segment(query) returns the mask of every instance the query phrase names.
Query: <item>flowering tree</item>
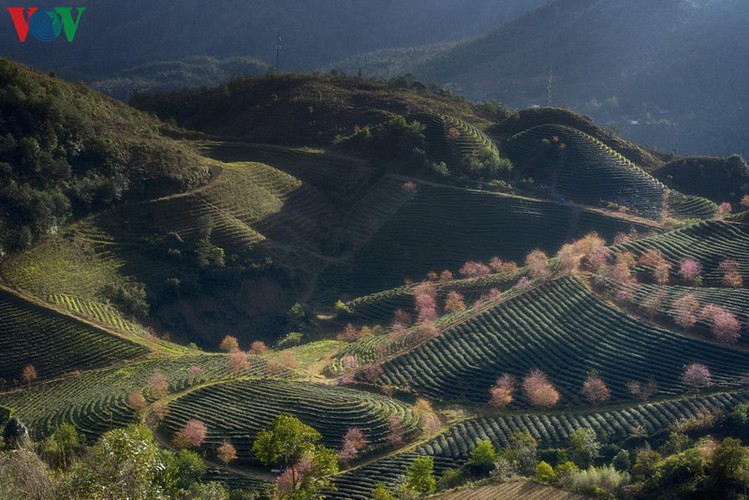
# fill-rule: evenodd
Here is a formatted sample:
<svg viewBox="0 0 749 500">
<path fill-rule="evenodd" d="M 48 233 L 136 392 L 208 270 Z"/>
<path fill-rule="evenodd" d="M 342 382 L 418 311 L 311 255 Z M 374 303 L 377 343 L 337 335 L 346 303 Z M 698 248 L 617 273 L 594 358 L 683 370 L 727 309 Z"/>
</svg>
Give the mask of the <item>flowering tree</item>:
<svg viewBox="0 0 749 500">
<path fill-rule="evenodd" d="M 419 322 L 432 321 L 438 318 L 436 290 L 434 286 L 430 284 L 423 284 L 414 288 L 415 299 L 415 303 L 417 314 L 417 321 Z"/>
<path fill-rule="evenodd" d="M 599 375 L 592 372 L 584 382 L 582 388 L 581 393 L 591 404 L 595 405 L 611 398 L 611 394 L 609 389 Z"/>
<path fill-rule="evenodd" d="M 21 379 L 23 383 L 29 384 L 38 378 L 38 374 L 36 368 L 31 364 L 27 364 L 24 368 L 21 374 Z"/>
<path fill-rule="evenodd" d="M 543 280 L 547 279 L 551 276 L 551 272 L 548 267 L 548 257 L 546 253 L 538 249 L 531 252 L 526 256 L 525 263 L 530 269 L 532 277 L 537 280 Z"/>
<path fill-rule="evenodd" d="M 739 271 L 739 264 L 737 261 L 730 259 L 724 259 L 719 265 L 718 269 L 724 273 L 722 281 L 723 285 L 728 287 L 737 288 L 741 287 L 743 283 L 743 279 Z"/>
<path fill-rule="evenodd" d="M 233 336 L 227 335 L 221 342 L 219 346 L 220 349 L 225 352 L 231 352 L 239 349 L 239 346 L 237 338 Z"/>
<path fill-rule="evenodd" d="M 517 382 L 515 378 L 508 374 L 503 374 L 495 383 L 489 391 L 490 393 L 490 397 L 489 404 L 498 408 L 503 408 L 512 402 L 514 398 L 514 393 L 517 386 Z"/>
<path fill-rule="evenodd" d="M 349 428 L 343 438 L 341 450 L 338 453 L 339 458 L 345 461 L 349 461 L 359 456 L 362 449 L 366 446 L 367 442 L 363 431 L 357 428 Z"/>
<path fill-rule="evenodd" d="M 522 387 L 524 394 L 532 406 L 545 407 L 551 407 L 557 404 L 560 397 L 559 393 L 551 383 L 543 372 L 538 369 L 532 369 L 522 382 Z"/>
<path fill-rule="evenodd" d="M 639 382 L 635 381 L 630 381 L 626 383 L 626 388 L 629 393 L 633 396 L 641 399 L 647 401 L 651 397 L 657 393 L 658 388 L 655 379 L 650 379 L 647 384 L 644 385 Z"/>
<path fill-rule="evenodd" d="M 489 266 L 492 271 L 496 273 L 512 273 L 517 271 L 518 267 L 517 263 L 511 261 L 505 262 L 497 256 L 491 258 L 489 262 Z"/>
<path fill-rule="evenodd" d="M 296 369 L 300 366 L 297 359 L 293 352 L 287 351 L 282 354 L 281 359 L 281 364 L 290 369 Z"/>
<path fill-rule="evenodd" d="M 401 420 L 397 415 L 392 415 L 389 421 L 388 443 L 392 445 L 398 445 L 404 442 L 404 434 L 403 424 Z"/>
<path fill-rule="evenodd" d="M 409 193 L 415 193 L 417 190 L 417 185 L 415 182 L 411 181 L 406 181 L 408 182 L 403 183 L 401 187 L 403 190 Z"/>
<path fill-rule="evenodd" d="M 693 294 L 686 294 L 674 300 L 672 307 L 671 312 L 674 317 L 674 321 L 680 326 L 684 328 L 689 328 L 695 325 L 699 319 L 697 315 L 700 305 L 698 300 Z"/>
<path fill-rule="evenodd" d="M 466 308 L 465 304 L 463 300 L 463 296 L 456 291 L 450 291 L 445 300 L 444 311 L 447 313 L 454 313 L 462 311 Z"/>
<path fill-rule="evenodd" d="M 697 363 L 694 363 L 687 366 L 682 373 L 681 380 L 683 384 L 693 388 L 707 387 L 712 384 L 710 371 L 706 365 Z"/>
<path fill-rule="evenodd" d="M 372 383 L 376 383 L 379 378 L 384 374 L 384 370 L 382 368 L 379 364 L 371 364 L 361 368 L 357 373 L 357 378 Z"/>
<path fill-rule="evenodd" d="M 516 290 L 520 292 L 524 292 L 530 290 L 528 289 L 532 288 L 532 284 L 529 278 L 525 276 L 522 276 L 515 285 Z"/>
<path fill-rule="evenodd" d="M 727 202 L 722 202 L 719 206 L 719 210 L 721 214 L 730 214 L 732 211 L 732 207 L 731 203 Z"/>
<path fill-rule="evenodd" d="M 200 447 L 206 437 L 208 429 L 205 423 L 195 419 L 190 419 L 185 424 L 183 428 L 174 435 L 172 442 L 176 448 L 188 448 L 192 447 L 196 448 Z"/>
<path fill-rule="evenodd" d="M 159 371 L 153 373 L 150 379 L 146 390 L 149 396 L 154 399 L 161 399 L 165 397 L 169 394 L 169 382 L 165 374 Z"/>
<path fill-rule="evenodd" d="M 489 266 L 480 262 L 474 261 L 468 261 L 459 269 L 459 273 L 464 276 L 470 278 L 485 276 L 491 274 L 492 270 Z"/>
<path fill-rule="evenodd" d="M 343 341 L 352 342 L 358 340 L 360 337 L 360 333 L 353 324 L 349 323 L 342 331 L 337 334 L 337 339 Z"/>
<path fill-rule="evenodd" d="M 566 244 L 561 247 L 556 256 L 564 272 L 573 272 L 578 270 L 580 266 L 580 262 L 583 256 L 579 254 L 573 244 Z"/>
<path fill-rule="evenodd" d="M 661 310 L 663 301 L 666 299 L 667 295 L 664 290 L 657 290 L 644 299 L 640 306 L 643 311 L 649 316 L 653 317 L 657 315 Z"/>
<path fill-rule="evenodd" d="M 449 270 L 443 270 L 440 274 L 439 279 L 442 281 L 452 280 L 453 278 L 453 273 Z"/>
<path fill-rule="evenodd" d="M 398 309 L 394 314 L 394 321 L 407 325 L 411 323 L 412 319 L 411 315 L 403 309 Z"/>
<path fill-rule="evenodd" d="M 442 426 L 439 419 L 431 404 L 425 398 L 418 398 L 414 404 L 413 408 L 419 417 L 419 421 L 422 432 L 426 435 L 436 432 Z"/>
<path fill-rule="evenodd" d="M 196 365 L 191 365 L 187 370 L 188 375 L 191 377 L 197 377 L 201 375 L 203 371 L 203 367 Z"/>
<path fill-rule="evenodd" d="M 671 265 L 670 265 L 661 251 L 657 249 L 649 249 L 640 256 L 638 261 L 638 265 L 648 268 L 651 272 L 653 278 L 657 283 L 664 284 L 668 282 Z"/>
<path fill-rule="evenodd" d="M 737 342 L 741 335 L 740 333 L 741 327 L 740 323 L 736 317 L 731 313 L 727 311 L 722 311 L 719 313 L 714 315 L 712 321 L 711 331 L 718 341 L 725 344 L 729 344 Z"/>
<path fill-rule="evenodd" d="M 695 259 L 687 258 L 682 260 L 680 267 L 679 273 L 682 278 L 687 281 L 691 282 L 695 284 L 700 284 L 701 280 L 702 266 L 700 262 Z"/>
<path fill-rule="evenodd" d="M 252 342 L 250 347 L 250 351 L 255 355 L 259 356 L 263 355 L 267 353 L 268 349 L 267 345 L 262 341 L 257 340 Z"/>
<path fill-rule="evenodd" d="M 152 406 L 150 410 L 146 414 L 144 419 L 147 426 L 151 428 L 157 427 L 169 413 L 169 409 L 167 403 L 159 402 Z"/>
<path fill-rule="evenodd" d="M 341 368 L 345 371 L 349 371 L 355 369 L 358 365 L 358 360 L 353 354 L 349 354 L 341 358 Z"/>
<path fill-rule="evenodd" d="M 243 351 L 239 350 L 233 350 L 229 355 L 229 370 L 236 373 L 241 371 L 249 366 L 249 361 L 247 353 Z"/>
<path fill-rule="evenodd" d="M 146 407 L 146 401 L 141 391 L 134 391 L 128 395 L 128 400 L 127 398 L 128 405 L 133 411 L 138 412 Z"/>
<path fill-rule="evenodd" d="M 223 463 L 227 464 L 237 458 L 237 454 L 236 449 L 228 440 L 224 440 L 222 444 L 218 447 L 216 451 L 216 455 Z"/>
</svg>

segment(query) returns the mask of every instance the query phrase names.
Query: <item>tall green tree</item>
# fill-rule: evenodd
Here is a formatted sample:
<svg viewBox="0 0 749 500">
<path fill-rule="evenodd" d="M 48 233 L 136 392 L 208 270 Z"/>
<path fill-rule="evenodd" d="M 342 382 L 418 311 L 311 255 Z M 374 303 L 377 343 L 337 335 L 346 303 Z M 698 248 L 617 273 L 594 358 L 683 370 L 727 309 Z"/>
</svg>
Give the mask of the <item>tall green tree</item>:
<svg viewBox="0 0 749 500">
<path fill-rule="evenodd" d="M 303 500 L 321 498 L 321 491 L 332 486 L 329 477 L 338 472 L 338 462 L 337 453 L 317 443 L 321 438 L 321 434 L 295 417 L 288 415 L 278 415 L 271 424 L 270 429 L 259 432 L 253 444 L 253 450 L 258 459 L 265 465 L 282 464 L 286 469 L 277 480 L 278 492 L 282 498 Z"/>
</svg>

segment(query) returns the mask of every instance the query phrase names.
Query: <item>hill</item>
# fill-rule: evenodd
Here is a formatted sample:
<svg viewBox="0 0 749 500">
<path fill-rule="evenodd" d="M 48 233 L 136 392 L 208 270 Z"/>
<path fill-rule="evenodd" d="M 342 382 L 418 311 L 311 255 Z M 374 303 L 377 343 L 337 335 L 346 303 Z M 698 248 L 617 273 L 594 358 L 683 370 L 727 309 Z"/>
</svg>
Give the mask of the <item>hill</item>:
<svg viewBox="0 0 749 500">
<path fill-rule="evenodd" d="M 744 61 L 748 46 L 734 42 L 741 39 L 749 12 L 739 0 L 717 2 L 670 0 L 659 2 L 638 1 L 624 5 L 614 0 L 556 0 L 475 38 L 438 52 L 430 51 L 421 62 L 416 56 L 407 71 L 426 81 L 456 84 L 465 95 L 483 100 L 493 98 L 518 108 L 545 104 L 548 67 L 554 67 L 553 104 L 572 107 L 594 116 L 598 122 L 615 126 L 629 139 L 681 154 L 749 154 L 740 138 L 748 128 L 741 103 L 746 98 Z"/>
<path fill-rule="evenodd" d="M 169 194 L 197 187 L 210 177 L 208 163 L 188 146 L 165 137 L 160 131 L 161 124 L 149 116 L 79 85 L 70 84 L 2 58 L 0 65 L 0 130 L 0 255 L 28 246 L 59 230 L 72 220 L 126 201 L 135 201 Z"/>
<path fill-rule="evenodd" d="M 164 120 L 174 119 L 180 126 L 223 137 L 252 141 L 301 145 L 329 145 L 337 134 L 351 134 L 355 127 L 381 124 L 397 115 L 407 115 L 419 112 L 440 112 L 463 118 L 479 119 L 476 108 L 467 101 L 418 88 L 409 90 L 407 82 L 399 86 L 358 78 L 303 74 L 271 74 L 261 78 L 243 78 L 209 89 L 188 90 L 154 96 L 140 96 L 131 103 L 141 110 L 155 113 Z"/>
<path fill-rule="evenodd" d="M 104 3 L 89 7 L 83 16 L 74 43 L 62 43 L 46 46 L 33 39 L 25 44 L 20 44 L 11 25 L 0 33 L 0 45 L 6 48 L 4 54 L 48 71 L 55 71 L 67 78 L 89 81 L 109 77 L 127 69 L 158 61 L 180 60 L 197 54 L 216 58 L 249 57 L 275 64 L 277 33 L 282 35 L 281 69 L 312 71 L 326 64 L 351 55 L 374 50 L 457 40 L 476 35 L 519 15 L 548 0 L 445 0 L 437 4 L 423 0 L 407 3 L 388 0 L 373 4 L 367 1 L 311 0 L 301 5 L 294 0 L 258 0 L 248 5 L 225 0 L 212 3 L 209 11 L 197 0 L 172 0 L 156 4 L 146 0 L 134 0 L 119 4 Z"/>
<path fill-rule="evenodd" d="M 235 57 L 220 59 L 204 56 L 194 56 L 181 60 L 152 62 L 120 71 L 109 77 L 91 82 L 91 87 L 105 94 L 120 100 L 127 101 L 137 94 L 150 94 L 175 90 L 191 87 L 215 86 L 237 77 L 262 74 L 270 70 L 270 65 L 253 58 Z"/>
</svg>

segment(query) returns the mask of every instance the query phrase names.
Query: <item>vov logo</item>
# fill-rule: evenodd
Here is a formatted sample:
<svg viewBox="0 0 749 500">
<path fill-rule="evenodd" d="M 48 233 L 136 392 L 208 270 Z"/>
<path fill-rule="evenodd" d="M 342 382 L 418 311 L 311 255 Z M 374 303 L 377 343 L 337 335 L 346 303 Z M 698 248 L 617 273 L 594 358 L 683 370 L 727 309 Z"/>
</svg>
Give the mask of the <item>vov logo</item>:
<svg viewBox="0 0 749 500">
<path fill-rule="evenodd" d="M 83 13 L 87 8 L 81 7 L 74 8 L 77 12 L 74 20 L 73 7 L 63 7 L 39 9 L 38 7 L 10 7 L 6 9 L 9 12 L 20 42 L 25 42 L 29 33 L 41 42 L 51 42 L 59 38 L 63 31 L 68 42 L 73 42 Z"/>
</svg>

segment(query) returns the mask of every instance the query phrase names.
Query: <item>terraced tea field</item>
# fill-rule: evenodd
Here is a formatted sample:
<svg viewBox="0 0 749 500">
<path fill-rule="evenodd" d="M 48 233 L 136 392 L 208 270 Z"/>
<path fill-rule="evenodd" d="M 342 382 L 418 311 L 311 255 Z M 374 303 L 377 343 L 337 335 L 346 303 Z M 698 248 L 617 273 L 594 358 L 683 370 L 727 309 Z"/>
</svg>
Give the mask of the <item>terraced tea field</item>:
<svg viewBox="0 0 749 500">
<path fill-rule="evenodd" d="M 619 232 L 627 232 L 633 227 L 647 233 L 647 228 L 625 219 L 584 211 L 577 213 L 575 208 L 557 203 L 497 195 L 492 193 L 429 185 L 419 185 L 415 196 L 390 217 L 362 250 L 355 255 L 350 265 L 329 268 L 321 277 L 318 289 L 338 289 L 341 294 L 356 297 L 396 287 L 403 283 L 404 278 L 421 279 L 430 271 L 448 269 L 455 273 L 468 260 L 488 261 L 494 255 L 506 260 L 522 261 L 529 249 L 537 248 L 554 253 L 567 240 L 595 231 L 610 240 Z"/>
<path fill-rule="evenodd" d="M 594 430 L 601 443 L 620 443 L 632 436 L 633 432 L 642 433 L 646 436 L 664 432 L 670 425 L 707 414 L 729 414 L 738 404 L 749 402 L 749 396 L 745 392 L 707 394 L 638 404 L 627 408 L 584 412 L 555 413 L 547 415 L 539 414 L 513 414 L 471 419 L 451 426 L 443 433 L 412 451 L 402 453 L 344 473 L 334 479 L 338 491 L 331 493 L 330 498 L 367 499 L 375 485 L 381 482 L 392 486 L 417 456 L 433 456 L 435 460 L 435 475 L 439 476 L 447 469 L 464 463 L 478 441 L 489 439 L 498 450 L 507 445 L 512 433 L 528 431 L 537 442 L 539 450 L 567 447 L 569 434 L 580 427 L 588 427 Z"/>
<path fill-rule="evenodd" d="M 666 187 L 654 178 L 620 154 L 584 132 L 563 125 L 539 125 L 513 136 L 506 142 L 506 152 L 515 165 L 530 174 L 550 177 L 553 191 L 559 195 L 579 202 L 597 205 L 602 200 L 625 206 L 646 217 L 660 220 Z"/>
<path fill-rule="evenodd" d="M 427 152 L 431 160 L 435 162 L 443 162 L 452 169 L 458 169 L 464 158 L 472 156 L 476 151 L 492 151 L 497 154 L 497 147 L 494 143 L 485 133 L 474 126 L 458 118 L 443 114 L 437 114 L 420 113 L 410 116 L 427 127 L 425 133 L 428 144 Z"/>
<path fill-rule="evenodd" d="M 258 376 L 287 377 L 291 375 L 285 368 L 279 373 L 269 371 L 264 360 L 250 356 L 250 366 L 238 373 L 229 371 L 228 355 L 194 354 L 176 357 L 135 362 L 123 367 L 109 368 L 27 389 L 0 394 L 0 404 L 14 409 L 14 414 L 28 426 L 34 439 L 39 440 L 47 436 L 63 423 L 72 423 L 87 439 L 92 440 L 108 430 L 134 421 L 134 413 L 127 405 L 127 397 L 132 392 L 144 389 L 155 372 L 162 372 L 169 381 L 171 393 L 182 391 L 191 386 L 213 380 L 219 380 L 243 376 Z M 198 366 L 200 373 L 194 374 L 189 370 Z"/>
<path fill-rule="evenodd" d="M 449 329 L 438 337 L 405 354 L 383 364 L 384 373 L 379 382 L 399 386 L 408 385 L 433 399 L 487 401 L 489 388 L 500 375 L 506 372 L 521 378 L 534 367 L 543 370 L 560 391 L 562 404 L 575 405 L 581 402 L 579 391 L 589 371 L 595 369 L 609 386 L 614 399 L 629 398 L 624 385 L 631 379 L 646 383 L 650 377 L 656 378 L 661 394 L 675 394 L 686 390 L 679 379 L 684 365 L 697 362 L 708 365 L 718 385 L 737 385 L 741 376 L 749 372 L 749 354 L 688 338 L 644 324 L 602 302 L 573 278 L 561 278 L 522 295 Z"/>
<path fill-rule="evenodd" d="M 719 221 L 704 221 L 660 235 L 640 239 L 614 248 L 614 250 L 628 250 L 638 255 L 652 248 L 660 250 L 672 265 L 671 278 L 676 280 L 680 262 L 686 258 L 696 259 L 703 265 L 703 285 L 708 286 L 720 286 L 722 274 L 717 267 L 723 259 L 732 259 L 740 263 L 740 272 L 745 283 L 749 282 L 749 225 Z"/>
<path fill-rule="evenodd" d="M 418 416 L 406 405 L 386 397 L 329 385 L 275 380 L 244 380 L 216 384 L 198 389 L 183 396 L 169 404 L 170 412 L 160 429 L 171 435 L 182 427 L 187 420 L 195 418 L 205 423 L 209 429 L 204 448 L 211 452 L 227 438 L 235 445 L 240 459 L 244 461 L 255 461 L 251 446 L 256 434 L 268 426 L 278 414 L 291 414 L 322 433 L 324 445 L 340 450 L 342 438 L 349 428 L 355 427 L 364 431 L 370 452 L 387 445 L 388 427 L 391 417 L 402 420 L 405 438 L 415 435 L 418 424 Z"/>
<path fill-rule="evenodd" d="M 580 495 L 530 481 L 517 481 L 501 484 L 468 488 L 462 488 L 436 496 L 434 500 L 514 500 L 522 498 L 524 500 L 582 500 L 586 498 Z"/>
<path fill-rule="evenodd" d="M 0 358 L 0 376 L 9 386 L 14 379 L 18 384 L 23 370 L 26 365 L 33 365 L 39 378 L 44 379 L 79 370 L 87 370 L 142 356 L 148 352 L 147 348 L 22 300 L 4 291 L 0 291 Z"/>
</svg>

